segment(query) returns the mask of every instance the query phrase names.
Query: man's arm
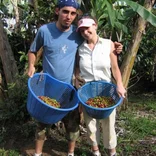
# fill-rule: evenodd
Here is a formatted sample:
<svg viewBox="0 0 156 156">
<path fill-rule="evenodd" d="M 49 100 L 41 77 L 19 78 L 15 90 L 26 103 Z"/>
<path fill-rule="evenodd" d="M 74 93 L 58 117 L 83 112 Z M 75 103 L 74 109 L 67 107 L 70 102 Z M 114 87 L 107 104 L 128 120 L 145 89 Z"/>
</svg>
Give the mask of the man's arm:
<svg viewBox="0 0 156 156">
<path fill-rule="evenodd" d="M 79 63 L 79 59 L 80 59 L 77 51 L 76 58 L 76 59 L 75 63 L 76 61 L 75 65 L 76 63 L 75 68 L 75 72 L 74 70 L 75 76 L 75 86 L 77 89 L 84 85 L 85 84 L 85 80 L 80 77 L 79 72 L 80 74 Z"/>
<path fill-rule="evenodd" d="M 30 77 L 32 77 L 34 75 L 35 71 L 35 65 L 36 57 L 35 53 L 34 53 L 30 51 L 28 53 L 28 71 L 27 75 Z"/>
</svg>

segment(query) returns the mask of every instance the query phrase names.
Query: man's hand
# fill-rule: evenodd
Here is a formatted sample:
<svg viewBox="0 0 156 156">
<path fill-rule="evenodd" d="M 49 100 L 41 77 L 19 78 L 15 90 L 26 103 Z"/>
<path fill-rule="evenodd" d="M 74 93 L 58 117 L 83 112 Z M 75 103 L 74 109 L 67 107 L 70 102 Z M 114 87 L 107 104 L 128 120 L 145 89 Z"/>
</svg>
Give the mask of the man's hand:
<svg viewBox="0 0 156 156">
<path fill-rule="evenodd" d="M 77 89 L 84 85 L 85 84 L 85 80 L 80 77 L 81 76 L 76 76 L 75 81 L 75 86 Z"/>
<path fill-rule="evenodd" d="M 35 53 L 34 53 L 30 51 L 28 53 L 28 70 L 27 74 L 29 77 L 33 77 L 34 73 L 35 73 L 35 68 L 34 64 L 35 66 L 36 57 Z"/>
<path fill-rule="evenodd" d="M 28 71 L 27 75 L 30 77 L 34 77 L 33 76 L 35 72 L 35 67 L 33 65 L 29 65 Z"/>
<path fill-rule="evenodd" d="M 119 54 L 121 53 L 123 49 L 123 45 L 122 44 L 118 42 L 114 42 L 115 51 L 118 55 Z"/>
</svg>

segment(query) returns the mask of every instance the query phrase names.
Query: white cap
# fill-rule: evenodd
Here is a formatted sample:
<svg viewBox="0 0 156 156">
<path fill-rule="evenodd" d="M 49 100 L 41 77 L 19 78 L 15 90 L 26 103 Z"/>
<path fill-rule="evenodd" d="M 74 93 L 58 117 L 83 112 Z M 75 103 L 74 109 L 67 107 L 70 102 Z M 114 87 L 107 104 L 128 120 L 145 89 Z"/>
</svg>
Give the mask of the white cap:
<svg viewBox="0 0 156 156">
<path fill-rule="evenodd" d="M 78 26 L 77 31 L 78 31 L 80 27 L 89 27 L 93 25 L 94 24 L 96 24 L 94 20 L 89 18 L 82 18 L 82 19 L 78 21 Z"/>
</svg>

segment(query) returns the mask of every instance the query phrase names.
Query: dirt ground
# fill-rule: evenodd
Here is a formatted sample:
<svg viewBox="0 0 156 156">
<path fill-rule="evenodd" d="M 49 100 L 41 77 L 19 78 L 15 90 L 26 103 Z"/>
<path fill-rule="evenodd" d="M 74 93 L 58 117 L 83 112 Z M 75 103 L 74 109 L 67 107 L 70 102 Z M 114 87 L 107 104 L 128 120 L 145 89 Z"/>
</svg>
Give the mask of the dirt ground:
<svg viewBox="0 0 156 156">
<path fill-rule="evenodd" d="M 22 132 L 18 130 L 19 131 L 14 132 L 14 134 L 9 135 L 5 137 L 5 141 L 1 144 L 0 143 L 0 148 L 4 148 L 6 150 L 15 150 L 15 149 L 21 153 L 20 156 L 33 156 L 35 147 L 34 131 L 30 130 L 31 131 L 25 130 L 29 133 L 32 133 L 27 137 L 25 137 L 25 133 L 23 136 L 22 133 Z M 58 129 L 57 127 L 50 129 L 48 137 L 46 141 L 45 142 L 43 150 L 43 156 L 65 156 L 67 155 L 68 143 L 66 139 L 65 138 L 65 131 L 63 130 Z M 84 134 L 82 135 L 81 135 L 77 142 L 76 148 L 75 151 L 78 155 L 83 155 L 82 152 L 82 146 L 86 146 L 84 147 L 89 148 L 89 146 L 87 143 L 85 134 Z M 88 149 L 88 155 L 90 155 L 90 151 Z M 11 127 L 10 129 L 10 134 L 11 132 Z M 29 136 L 31 135 L 32 137 Z M 82 144 L 83 141 L 83 145 Z M 16 126 L 17 128 L 17 125 Z"/>
<path fill-rule="evenodd" d="M 49 137 L 45 142 L 44 148 L 43 152 L 44 156 L 66 156 L 67 154 L 68 144 L 67 140 L 66 140 L 64 135 L 59 133 L 57 130 L 52 130 L 51 135 L 49 135 Z M 22 152 L 24 156 L 32 156 L 34 152 L 35 144 L 34 140 L 32 141 L 30 141 L 27 145 L 22 148 L 21 147 L 21 152 Z M 80 142 L 85 139 L 84 135 L 83 137 L 81 136 L 78 141 L 77 143 L 77 147 L 76 148 L 75 153 L 80 153 L 81 149 L 81 144 Z"/>
</svg>

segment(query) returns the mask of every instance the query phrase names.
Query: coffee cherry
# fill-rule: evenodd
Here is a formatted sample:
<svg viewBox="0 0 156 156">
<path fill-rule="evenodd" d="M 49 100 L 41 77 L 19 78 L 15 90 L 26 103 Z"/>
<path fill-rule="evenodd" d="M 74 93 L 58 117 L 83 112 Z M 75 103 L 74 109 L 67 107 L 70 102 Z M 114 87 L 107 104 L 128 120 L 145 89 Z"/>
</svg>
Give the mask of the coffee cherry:
<svg viewBox="0 0 156 156">
<path fill-rule="evenodd" d="M 99 108 L 103 108 L 112 106 L 116 103 L 115 102 L 112 98 L 112 97 L 98 96 L 97 96 L 93 98 L 89 98 L 86 102 L 86 104 L 87 104 L 93 107 Z"/>
<path fill-rule="evenodd" d="M 38 96 L 39 100 L 40 99 L 45 103 L 49 105 L 54 107 L 59 108 L 61 107 L 59 101 L 58 103 L 56 99 L 49 98 L 51 97 L 43 96 Z"/>
</svg>

